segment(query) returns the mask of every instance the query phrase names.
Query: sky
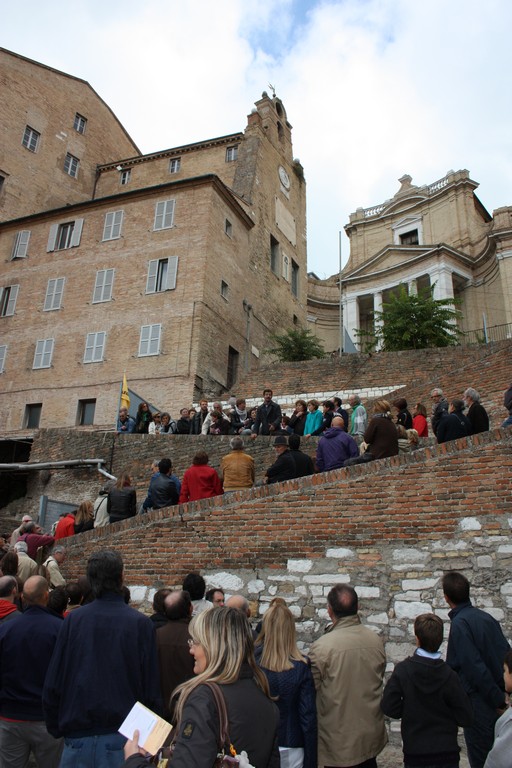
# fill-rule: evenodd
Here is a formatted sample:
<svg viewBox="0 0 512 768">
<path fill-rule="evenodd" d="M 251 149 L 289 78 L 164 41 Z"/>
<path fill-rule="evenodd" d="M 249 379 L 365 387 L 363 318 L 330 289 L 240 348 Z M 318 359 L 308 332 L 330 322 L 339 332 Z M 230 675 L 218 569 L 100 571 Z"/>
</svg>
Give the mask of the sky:
<svg viewBox="0 0 512 768">
<path fill-rule="evenodd" d="M 88 81 L 108 104 L 144 154 L 244 130 L 254 103 L 271 84 L 284 105 L 293 130 L 294 156 L 301 160 L 307 181 L 308 229 L 308 269 L 323 279 L 338 271 L 340 246 L 343 265 L 349 256 L 349 242 L 343 230 L 352 211 L 382 203 L 399 191 L 398 179 L 407 172 L 419 187 L 444 177 L 449 170 L 467 169 L 480 186 L 477 195 L 488 210 L 512 204 L 512 44 L 512 3 L 508 0 L 290 0 L 73 0 L 23 0 L 1 0 L 0 46 Z"/>
</svg>

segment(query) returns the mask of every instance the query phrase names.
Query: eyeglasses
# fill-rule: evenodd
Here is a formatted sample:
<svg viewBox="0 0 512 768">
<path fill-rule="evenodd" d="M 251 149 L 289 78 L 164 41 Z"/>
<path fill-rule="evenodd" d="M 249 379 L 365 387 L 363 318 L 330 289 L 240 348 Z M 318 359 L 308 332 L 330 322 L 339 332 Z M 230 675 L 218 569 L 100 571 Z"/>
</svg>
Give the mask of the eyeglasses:
<svg viewBox="0 0 512 768">
<path fill-rule="evenodd" d="M 198 641 L 190 638 L 188 641 L 187 640 L 189 648 L 193 648 L 195 646 L 199 646 L 200 644 Z"/>
</svg>

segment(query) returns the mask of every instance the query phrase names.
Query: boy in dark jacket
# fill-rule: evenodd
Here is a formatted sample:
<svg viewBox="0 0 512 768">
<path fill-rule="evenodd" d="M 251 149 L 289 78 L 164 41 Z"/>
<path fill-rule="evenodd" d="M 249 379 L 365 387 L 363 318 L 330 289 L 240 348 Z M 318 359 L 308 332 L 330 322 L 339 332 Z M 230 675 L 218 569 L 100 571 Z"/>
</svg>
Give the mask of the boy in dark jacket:
<svg viewBox="0 0 512 768">
<path fill-rule="evenodd" d="M 417 617 L 413 626 L 418 646 L 413 656 L 397 664 L 384 690 L 381 709 L 388 716 L 402 720 L 401 727 L 405 768 L 414 768 L 420 766 L 458 768 L 460 750 L 457 739 L 458 726 L 468 726 L 472 720 L 472 709 L 470 701 L 461 684 L 457 675 L 441 658 L 439 651 L 443 638 L 443 621 L 435 614 L 422 614 Z"/>
</svg>

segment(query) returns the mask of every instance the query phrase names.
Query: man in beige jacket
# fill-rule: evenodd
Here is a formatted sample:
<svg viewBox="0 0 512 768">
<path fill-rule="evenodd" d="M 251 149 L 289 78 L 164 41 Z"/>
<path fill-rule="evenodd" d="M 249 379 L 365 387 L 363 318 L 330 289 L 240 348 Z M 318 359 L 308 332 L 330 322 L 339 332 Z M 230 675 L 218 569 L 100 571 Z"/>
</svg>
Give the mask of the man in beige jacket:
<svg viewBox="0 0 512 768">
<path fill-rule="evenodd" d="M 311 646 L 309 653 L 317 694 L 318 738 L 318 768 L 377 768 L 376 757 L 382 750 L 387 742 L 387 735 L 380 705 L 386 660 L 383 642 L 376 633 L 361 624 L 358 614 L 358 598 L 354 588 L 347 584 L 337 584 L 328 593 L 328 610 L 333 626 Z"/>
</svg>

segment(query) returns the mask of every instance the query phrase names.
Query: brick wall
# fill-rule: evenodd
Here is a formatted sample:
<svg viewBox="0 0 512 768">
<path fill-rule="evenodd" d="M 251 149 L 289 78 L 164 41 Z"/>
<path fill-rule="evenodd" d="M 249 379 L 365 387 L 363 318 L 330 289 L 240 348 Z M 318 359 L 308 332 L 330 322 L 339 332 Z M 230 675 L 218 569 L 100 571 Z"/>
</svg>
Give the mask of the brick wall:
<svg viewBox="0 0 512 768">
<path fill-rule="evenodd" d="M 143 515 L 69 540 L 69 558 L 64 569 L 69 579 L 80 574 L 91 551 L 108 546 L 122 551 L 126 566 L 126 583 L 131 587 L 133 600 L 149 611 L 153 590 L 164 585 L 179 585 L 186 572 L 200 568 L 210 585 L 223 585 L 227 591 L 245 593 L 262 614 L 275 594 L 285 598 L 296 616 L 301 640 L 307 643 L 318 634 L 325 619 L 325 596 L 332 583 L 349 580 L 360 593 L 363 617 L 384 635 L 390 657 L 403 657 L 411 640 L 411 624 L 415 614 L 433 609 L 446 616 L 439 582 L 443 571 L 453 568 L 465 571 L 473 583 L 476 600 L 504 622 L 505 631 L 510 635 L 512 598 L 510 529 L 512 525 L 512 430 L 499 430 L 452 443 L 428 447 L 412 454 L 307 478 Z"/>
</svg>

